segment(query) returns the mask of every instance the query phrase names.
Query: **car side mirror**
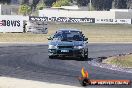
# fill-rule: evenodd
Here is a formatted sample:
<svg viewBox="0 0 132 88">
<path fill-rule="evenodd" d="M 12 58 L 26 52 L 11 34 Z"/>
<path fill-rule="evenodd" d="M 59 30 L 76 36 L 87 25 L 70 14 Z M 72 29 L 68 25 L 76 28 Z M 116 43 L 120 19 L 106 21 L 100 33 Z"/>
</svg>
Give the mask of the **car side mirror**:
<svg viewBox="0 0 132 88">
<path fill-rule="evenodd" d="M 84 38 L 84 41 L 87 41 L 88 39 L 89 38 Z"/>
</svg>

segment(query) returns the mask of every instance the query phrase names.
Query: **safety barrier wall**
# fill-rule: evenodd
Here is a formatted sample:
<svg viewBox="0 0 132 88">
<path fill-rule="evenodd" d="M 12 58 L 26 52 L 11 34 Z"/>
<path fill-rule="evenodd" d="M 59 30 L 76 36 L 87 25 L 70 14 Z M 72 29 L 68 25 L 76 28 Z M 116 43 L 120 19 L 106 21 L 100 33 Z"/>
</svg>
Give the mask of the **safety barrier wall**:
<svg viewBox="0 0 132 88">
<path fill-rule="evenodd" d="M 104 24 L 131 24 L 131 19 L 97 19 L 96 18 L 95 23 Z"/>
<path fill-rule="evenodd" d="M 89 18 L 78 18 L 64 17 L 40 17 L 30 16 L 29 19 L 31 21 L 45 21 L 54 22 L 69 23 L 90 23 L 105 24 L 132 24 L 132 20 L 130 19 L 103 19 Z"/>
<path fill-rule="evenodd" d="M 104 24 L 132 24 L 132 19 L 110 19 L 106 18 L 108 19 L 104 18 L 101 19 L 97 18 L 91 18 L 83 17 L 85 18 L 77 17 L 41 17 L 31 16 L 27 17 L 16 15 L 1 15 L 0 18 L 0 32 L 24 32 L 23 26 L 23 22 L 24 20 L 29 21 L 40 21 L 53 22 L 68 23 L 89 23 Z"/>
<path fill-rule="evenodd" d="M 32 18 L 30 15 L 29 20 L 32 21 L 44 21 L 57 22 L 70 23 L 95 23 L 95 18 L 77 18 L 63 17 L 50 17 L 52 18 L 46 17 L 36 17 L 32 16 Z"/>
</svg>

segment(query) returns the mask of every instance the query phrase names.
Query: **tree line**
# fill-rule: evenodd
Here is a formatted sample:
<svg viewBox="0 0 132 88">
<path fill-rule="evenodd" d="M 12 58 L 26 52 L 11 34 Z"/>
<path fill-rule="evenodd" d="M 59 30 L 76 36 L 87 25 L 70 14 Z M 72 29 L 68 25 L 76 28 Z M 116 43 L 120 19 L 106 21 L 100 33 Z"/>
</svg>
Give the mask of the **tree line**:
<svg viewBox="0 0 132 88">
<path fill-rule="evenodd" d="M 47 7 L 58 6 L 58 7 L 64 5 L 73 5 L 84 6 L 88 6 L 89 8 L 90 1 L 92 2 L 91 3 L 93 10 L 99 10 L 97 11 L 104 10 L 108 10 L 112 8 L 123 9 L 131 9 L 132 7 L 132 0 L 38 0 L 33 0 L 31 4 L 30 2 L 30 5 L 34 8 L 36 8 L 37 4 L 41 1 L 41 2 L 44 1 L 43 2 Z M 0 3 L 5 3 L 10 4 L 11 2 L 11 0 L 0 0 Z M 29 4 L 29 1 L 30 0 L 22 0 L 22 3 L 20 4 Z"/>
<path fill-rule="evenodd" d="M 30 4 L 33 8 L 37 8 L 36 7 L 39 2 L 43 2 L 44 5 L 48 7 L 52 7 L 53 6 L 58 7 L 66 5 L 72 5 L 85 6 L 89 7 L 90 5 L 90 3 L 91 1 L 91 5 L 94 11 L 95 10 L 99 11 L 102 10 L 109 10 L 113 8 L 120 9 L 131 9 L 132 7 L 132 0 L 33 0 L 31 4 L 30 2 Z M 11 2 L 11 0 L 0 0 L 0 3 L 5 3 L 10 4 Z M 29 4 L 29 1 L 30 0 L 22 0 L 22 3 L 20 4 Z"/>
<path fill-rule="evenodd" d="M 88 8 L 89 10 L 102 11 L 104 10 L 107 11 L 111 9 L 132 9 L 132 0 L 32 0 L 32 2 L 30 1 L 29 3 L 29 0 L 18 0 L 22 3 L 19 3 L 20 5 L 18 13 L 25 15 L 32 15 L 30 14 L 35 15 L 33 14 L 38 15 L 38 10 L 42 10 L 44 8 L 49 7 L 53 7 L 68 6 L 76 5 L 80 6 L 84 6 Z M 7 4 L 11 4 L 11 0 L 0 0 L 0 3 Z"/>
</svg>

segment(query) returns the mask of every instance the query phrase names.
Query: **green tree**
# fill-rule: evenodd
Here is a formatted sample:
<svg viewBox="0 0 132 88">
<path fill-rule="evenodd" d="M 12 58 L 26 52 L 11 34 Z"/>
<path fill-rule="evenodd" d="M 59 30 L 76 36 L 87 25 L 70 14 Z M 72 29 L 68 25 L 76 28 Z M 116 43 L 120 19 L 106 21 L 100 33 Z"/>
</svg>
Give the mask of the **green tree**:
<svg viewBox="0 0 132 88">
<path fill-rule="evenodd" d="M 23 5 L 20 5 L 19 10 L 19 14 L 26 15 L 32 14 L 31 13 L 31 7 L 25 4 L 21 4 Z"/>
<path fill-rule="evenodd" d="M 112 7 L 112 0 L 92 0 L 92 4 L 95 9 L 98 10 L 102 10 L 100 11 L 105 10 L 110 10 Z"/>
<path fill-rule="evenodd" d="M 106 10 L 110 10 L 112 7 L 112 0 L 104 0 L 103 9 Z"/>
<path fill-rule="evenodd" d="M 128 9 L 132 9 L 132 0 L 127 0 L 127 7 Z"/>
<path fill-rule="evenodd" d="M 56 0 L 58 1 L 54 2 L 52 6 L 55 7 L 68 6 L 70 5 L 70 1 L 72 0 Z"/>
<path fill-rule="evenodd" d="M 89 0 L 76 0 L 78 5 L 81 6 L 87 6 L 89 2 Z"/>
<path fill-rule="evenodd" d="M 53 3 L 57 1 L 58 0 L 44 0 L 44 4 L 45 2 L 46 6 L 50 6 L 48 7 L 52 6 Z"/>
<path fill-rule="evenodd" d="M 40 0 L 36 7 L 37 10 L 42 10 L 45 6 L 46 8 L 46 6 L 43 0 Z"/>
<path fill-rule="evenodd" d="M 22 0 L 22 3 L 20 4 L 29 4 L 29 0 Z"/>
<path fill-rule="evenodd" d="M 0 3 L 6 4 L 4 3 L 9 4 L 10 4 L 11 0 L 0 0 Z"/>
<path fill-rule="evenodd" d="M 115 8 L 120 9 L 126 9 L 127 7 L 127 0 L 114 0 L 114 4 Z"/>
</svg>

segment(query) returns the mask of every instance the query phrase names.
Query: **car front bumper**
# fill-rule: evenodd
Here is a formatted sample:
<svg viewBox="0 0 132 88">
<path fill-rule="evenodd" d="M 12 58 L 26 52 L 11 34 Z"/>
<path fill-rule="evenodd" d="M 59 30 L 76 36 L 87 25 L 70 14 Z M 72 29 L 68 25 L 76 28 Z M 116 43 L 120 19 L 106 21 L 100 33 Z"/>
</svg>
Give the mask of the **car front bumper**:
<svg viewBox="0 0 132 88">
<path fill-rule="evenodd" d="M 70 56 L 77 57 L 80 56 L 78 57 L 82 56 L 83 50 L 84 49 L 48 49 L 48 55 L 51 56 Z"/>
</svg>

